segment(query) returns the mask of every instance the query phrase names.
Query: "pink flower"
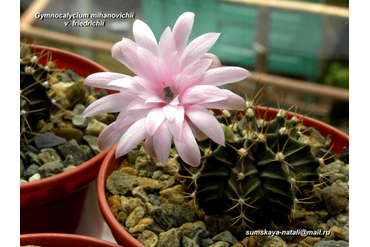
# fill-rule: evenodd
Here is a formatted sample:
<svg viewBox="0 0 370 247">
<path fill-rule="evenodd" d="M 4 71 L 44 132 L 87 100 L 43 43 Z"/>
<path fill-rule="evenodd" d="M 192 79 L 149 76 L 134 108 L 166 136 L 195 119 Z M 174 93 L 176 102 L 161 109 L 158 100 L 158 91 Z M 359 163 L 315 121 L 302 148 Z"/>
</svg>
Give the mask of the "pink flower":
<svg viewBox="0 0 370 247">
<path fill-rule="evenodd" d="M 137 75 L 133 77 L 117 73 L 107 72 L 96 73 L 89 76 L 85 79 L 84 84 L 96 87 L 121 91 L 120 93 L 108 95 L 92 103 L 84 112 L 84 116 L 92 116 L 107 112 L 119 112 L 118 119 L 102 131 L 98 138 L 98 144 L 101 150 L 106 150 L 119 141 L 116 152 L 116 157 L 124 155 L 134 148 L 145 139 L 145 147 L 149 155 L 158 158 L 160 162 L 164 164 L 168 158 L 172 142 L 174 143 L 181 158 L 190 165 L 197 167 L 200 163 L 200 153 L 195 137 L 199 140 L 203 140 L 208 137 L 217 143 L 224 145 L 225 140 L 223 131 L 219 123 L 206 108 L 245 110 L 245 102 L 243 98 L 227 90 L 218 88 L 218 86 L 242 80 L 251 74 L 246 70 L 238 67 L 219 67 L 211 63 L 217 60 L 213 54 L 206 53 L 214 44 L 219 37 L 219 33 L 207 33 L 198 37 L 187 45 L 188 39 L 193 25 L 194 13 L 186 12 L 179 17 L 172 31 L 168 26 L 164 31 L 158 43 L 150 28 L 142 21 L 136 20 L 133 25 L 133 32 L 136 43 L 129 39 L 124 38 L 112 47 L 112 56 L 133 71 Z"/>
</svg>

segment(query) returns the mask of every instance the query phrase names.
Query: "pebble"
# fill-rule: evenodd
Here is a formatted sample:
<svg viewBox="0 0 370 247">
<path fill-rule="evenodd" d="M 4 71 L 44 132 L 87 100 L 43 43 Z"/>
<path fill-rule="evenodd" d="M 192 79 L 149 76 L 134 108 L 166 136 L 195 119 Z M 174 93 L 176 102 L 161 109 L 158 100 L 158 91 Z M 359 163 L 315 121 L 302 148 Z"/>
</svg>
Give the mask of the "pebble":
<svg viewBox="0 0 370 247">
<path fill-rule="evenodd" d="M 84 117 L 81 115 L 76 115 L 72 118 L 72 122 L 75 127 L 80 128 L 86 128 L 89 122 L 90 122 L 90 118 L 88 117 Z"/>
<path fill-rule="evenodd" d="M 46 133 L 40 135 L 36 135 L 35 140 L 35 144 L 37 149 L 50 148 L 55 147 L 59 145 L 61 145 L 67 142 L 66 139 L 59 137 L 50 132 L 46 132 Z"/>
<path fill-rule="evenodd" d="M 141 206 L 141 207 L 145 207 L 145 203 L 141 200 L 139 198 L 129 197 L 121 196 L 120 199 L 120 203 L 122 211 L 126 213 L 126 214 L 130 214 L 135 208 Z"/>
<path fill-rule="evenodd" d="M 127 218 L 125 224 L 126 227 L 129 228 L 130 228 L 134 226 L 144 217 L 145 213 L 145 209 L 143 207 L 139 206 L 140 207 L 135 208 Z"/>
<path fill-rule="evenodd" d="M 346 191 L 342 188 L 338 186 L 330 186 L 324 188 L 321 193 L 321 197 L 329 214 L 334 215 L 336 215 L 342 212 L 346 207 L 348 202 L 348 198 L 346 196 Z"/>
<path fill-rule="evenodd" d="M 83 139 L 88 145 L 94 153 L 96 155 L 100 153 L 101 151 L 98 146 L 97 143 L 97 137 L 92 135 L 85 135 L 82 137 Z"/>
<path fill-rule="evenodd" d="M 86 108 L 83 104 L 76 104 L 73 108 L 73 110 L 72 110 L 75 115 L 82 115 L 84 111 Z"/>
<path fill-rule="evenodd" d="M 79 144 L 83 143 L 82 142 L 83 133 L 81 130 L 74 128 L 54 128 L 53 131 L 55 134 L 56 135 L 62 137 L 67 141 L 74 140 Z"/>
<path fill-rule="evenodd" d="M 28 182 L 36 181 L 41 179 L 41 175 L 38 173 L 35 174 L 28 179 Z"/>
<path fill-rule="evenodd" d="M 215 243 L 210 246 L 211 247 L 228 247 L 231 245 L 227 242 L 221 241 L 219 241 Z"/>
<path fill-rule="evenodd" d="M 197 221 L 193 222 L 187 222 L 183 224 L 182 223 L 181 227 L 179 227 L 192 232 L 199 228 L 204 229 L 206 229 L 206 226 L 204 222 L 202 221 Z"/>
<path fill-rule="evenodd" d="M 170 203 L 178 204 L 182 204 L 186 202 L 185 197 L 181 195 L 185 193 L 186 187 L 185 185 L 179 184 L 159 192 L 160 198 L 159 196 L 159 201 L 167 201 Z M 156 181 L 158 180 L 153 180 Z"/>
<path fill-rule="evenodd" d="M 31 151 L 27 151 L 25 154 L 27 158 L 29 163 L 32 164 L 32 163 L 37 165 L 40 166 L 42 165 L 42 162 L 37 155 L 37 154 Z"/>
<path fill-rule="evenodd" d="M 132 194 L 137 197 L 144 201 L 145 202 L 149 202 L 148 196 L 144 189 L 141 187 L 139 186 L 137 187 L 132 190 Z"/>
<path fill-rule="evenodd" d="M 31 164 L 26 170 L 23 175 L 24 178 L 28 180 L 29 180 L 29 178 L 33 176 L 35 174 L 39 172 L 39 166 L 35 164 Z"/>
<path fill-rule="evenodd" d="M 170 218 L 167 213 L 161 206 L 157 206 L 155 205 L 150 209 L 149 213 L 154 220 L 162 229 L 166 231 L 170 229 L 170 228 L 173 224 L 173 222 Z"/>
<path fill-rule="evenodd" d="M 179 247 L 180 245 L 180 240 L 179 236 L 177 232 L 177 229 L 173 228 L 165 232 L 159 234 L 159 236 L 158 247 Z"/>
<path fill-rule="evenodd" d="M 20 184 L 25 183 L 29 182 L 28 181 L 23 179 L 20 179 Z"/>
<path fill-rule="evenodd" d="M 180 246 L 187 247 L 199 247 L 199 245 L 193 240 L 192 239 L 185 236 L 183 236 L 181 242 L 182 245 Z"/>
<path fill-rule="evenodd" d="M 57 153 L 55 149 L 51 148 L 45 148 L 40 150 L 41 152 L 37 155 L 38 157 L 44 164 L 50 162 L 60 160 L 58 161 L 62 160 L 58 153 Z"/>
<path fill-rule="evenodd" d="M 136 176 L 132 176 L 128 175 L 127 174 L 120 171 L 114 171 L 108 178 L 106 181 L 106 187 L 109 192 L 116 195 L 118 194 L 125 195 L 130 189 L 138 185 L 138 180 Z"/>
<path fill-rule="evenodd" d="M 63 172 L 65 172 L 73 169 L 77 167 L 73 165 L 69 165 L 69 166 L 63 168 Z"/>
<path fill-rule="evenodd" d="M 76 140 L 75 139 L 71 139 L 71 140 L 64 144 L 59 146 L 56 148 L 59 154 L 60 153 L 62 157 L 62 158 L 66 158 L 68 155 L 72 155 L 74 160 L 74 165 L 77 166 L 87 161 L 93 157 L 94 155 L 89 147 L 84 145 L 78 145 Z"/>
<path fill-rule="evenodd" d="M 87 128 L 86 129 L 86 133 L 91 135 L 98 136 L 102 131 L 104 129 L 108 126 L 107 125 L 101 122 L 96 120 L 97 119 L 92 119 L 88 124 Z"/>
<path fill-rule="evenodd" d="M 332 240 L 322 240 L 324 241 L 320 241 L 314 244 L 314 247 L 347 247 L 349 246 L 349 242 L 344 241 L 342 240 L 338 241 Z"/>
<path fill-rule="evenodd" d="M 63 167 L 64 169 L 63 163 L 59 160 L 55 160 L 57 161 L 51 161 L 53 162 L 46 163 L 39 168 L 39 172 L 42 178 L 44 178 L 52 176 L 63 172 Z"/>
<path fill-rule="evenodd" d="M 148 230 L 144 230 L 140 236 L 138 237 L 138 241 L 145 245 L 147 247 L 153 247 L 157 244 L 158 240 L 158 236 L 154 233 L 153 232 Z"/>
<path fill-rule="evenodd" d="M 230 231 L 224 231 L 220 233 L 212 238 L 212 240 L 216 242 L 217 241 L 224 241 L 229 243 L 230 244 L 237 244 L 239 242 L 237 238 L 232 235 Z"/>
</svg>

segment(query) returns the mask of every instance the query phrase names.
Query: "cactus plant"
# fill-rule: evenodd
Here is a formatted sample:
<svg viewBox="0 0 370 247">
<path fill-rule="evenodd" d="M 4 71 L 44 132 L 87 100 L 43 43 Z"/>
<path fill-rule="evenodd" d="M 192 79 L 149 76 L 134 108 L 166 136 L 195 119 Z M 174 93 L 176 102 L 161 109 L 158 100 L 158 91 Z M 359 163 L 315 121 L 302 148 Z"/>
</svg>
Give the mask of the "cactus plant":
<svg viewBox="0 0 370 247">
<path fill-rule="evenodd" d="M 23 43 L 21 43 L 20 52 L 20 133 L 25 141 L 32 135 L 35 128 L 35 126 L 40 119 L 47 119 L 49 115 L 48 112 L 52 104 L 50 99 L 47 94 L 46 86 L 48 74 L 52 72 L 51 68 L 55 64 L 51 62 L 46 67 L 38 63 L 39 59 L 38 54 L 33 54 L 29 48 Z M 40 55 L 47 55 L 46 53 Z"/>
<path fill-rule="evenodd" d="M 242 113 L 224 111 L 222 115 L 217 117 L 225 132 L 226 145 L 224 146 L 215 143 L 208 139 L 197 143 L 202 151 L 203 156 L 199 167 L 191 167 L 184 165 L 178 176 L 185 178 L 192 191 L 191 195 L 196 203 L 208 215 L 224 213 L 230 215 L 233 223 L 240 231 L 249 228 L 268 227 L 271 223 L 271 219 L 275 223 L 282 223 L 287 222 L 293 211 L 297 209 L 298 204 L 310 198 L 308 192 L 313 189 L 314 181 L 318 181 L 318 168 L 320 164 L 319 159 L 315 157 L 311 144 L 315 142 L 313 138 L 314 132 L 310 130 L 304 133 L 300 130 L 302 119 L 297 114 L 288 121 L 287 116 L 288 110 L 280 109 L 274 118 L 268 120 L 266 115 L 261 116 L 258 107 L 254 106 L 256 99 L 246 100 L 246 110 Z M 313 133 L 309 136 L 305 134 Z"/>
</svg>

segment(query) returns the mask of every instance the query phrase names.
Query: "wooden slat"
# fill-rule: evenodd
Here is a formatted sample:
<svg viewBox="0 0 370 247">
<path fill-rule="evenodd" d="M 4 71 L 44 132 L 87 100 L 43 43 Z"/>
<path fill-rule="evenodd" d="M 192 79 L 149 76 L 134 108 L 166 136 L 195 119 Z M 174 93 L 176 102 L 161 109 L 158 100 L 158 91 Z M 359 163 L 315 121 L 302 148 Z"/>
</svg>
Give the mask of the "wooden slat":
<svg viewBox="0 0 370 247">
<path fill-rule="evenodd" d="M 20 25 L 31 25 L 35 19 L 35 13 L 40 12 L 46 7 L 50 0 L 34 0 L 33 2 L 27 9 L 23 14 L 20 19 Z"/>
</svg>

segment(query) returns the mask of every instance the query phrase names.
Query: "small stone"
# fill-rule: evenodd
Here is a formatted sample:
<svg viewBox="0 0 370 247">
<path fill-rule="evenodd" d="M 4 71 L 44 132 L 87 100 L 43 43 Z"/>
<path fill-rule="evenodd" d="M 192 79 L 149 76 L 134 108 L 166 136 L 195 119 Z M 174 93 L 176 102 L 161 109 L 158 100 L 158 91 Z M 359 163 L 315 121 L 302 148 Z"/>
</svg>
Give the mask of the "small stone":
<svg viewBox="0 0 370 247">
<path fill-rule="evenodd" d="M 197 229 L 191 232 L 191 236 L 188 237 L 190 237 L 199 245 L 201 246 L 202 244 L 202 240 L 207 238 L 209 236 L 209 232 L 207 230 L 200 227 L 197 228 Z"/>
<path fill-rule="evenodd" d="M 141 199 L 145 202 L 148 202 L 149 201 L 148 196 L 144 189 L 141 187 L 139 186 L 137 187 L 132 190 L 132 194 L 137 197 Z"/>
<path fill-rule="evenodd" d="M 330 239 L 341 240 L 345 238 L 346 236 L 346 232 L 338 227 L 339 226 L 334 226 L 332 227 L 331 227 L 329 231 L 330 231 L 330 235 L 329 237 Z"/>
<path fill-rule="evenodd" d="M 22 177 L 25 171 L 25 169 L 22 159 L 20 159 L 20 177 Z"/>
<path fill-rule="evenodd" d="M 107 202 L 110 209 L 114 216 L 117 217 L 119 209 L 120 209 L 121 203 L 120 197 L 118 195 L 114 195 L 109 197 L 108 196 Z"/>
<path fill-rule="evenodd" d="M 89 117 L 85 117 L 81 115 L 76 115 L 72 118 L 72 122 L 75 127 L 80 128 L 85 128 L 88 124 L 90 122 L 90 118 Z"/>
<path fill-rule="evenodd" d="M 144 217 L 145 213 L 145 209 L 142 207 L 136 207 L 132 212 L 127 218 L 125 224 L 126 227 L 129 228 L 133 227 L 134 226 Z"/>
<path fill-rule="evenodd" d="M 321 240 L 321 237 L 315 237 L 309 236 L 305 238 L 301 241 L 298 242 L 303 246 L 308 246 L 306 247 L 310 246 L 315 243 Z"/>
<path fill-rule="evenodd" d="M 138 241 L 140 242 L 147 247 L 153 247 L 157 244 L 158 240 L 158 236 L 154 233 L 150 231 L 146 230 L 145 231 L 144 230 L 140 236 L 139 234 Z"/>
<path fill-rule="evenodd" d="M 79 103 L 83 103 L 86 101 L 86 97 L 85 90 L 83 83 L 83 79 L 76 81 L 75 82 L 70 88 L 67 88 L 67 92 L 65 94 L 67 100 L 71 103 L 71 108 L 74 104 Z"/>
<path fill-rule="evenodd" d="M 20 179 L 20 184 L 25 183 L 29 182 L 28 181 L 23 179 Z"/>
<path fill-rule="evenodd" d="M 340 172 L 341 168 L 345 165 L 345 163 L 339 160 L 337 160 L 327 165 L 321 170 L 321 173 L 336 173 Z"/>
<path fill-rule="evenodd" d="M 94 119 L 92 119 L 88 124 L 87 128 L 86 129 L 86 133 L 91 135 L 98 136 L 107 126 L 107 125 L 101 122 Z"/>
<path fill-rule="evenodd" d="M 38 173 L 34 174 L 34 175 L 30 177 L 28 181 L 30 182 L 40 180 L 41 179 L 41 175 Z"/>
<path fill-rule="evenodd" d="M 125 225 L 125 223 L 127 219 L 128 215 L 127 217 L 127 214 L 121 211 L 121 212 L 118 213 L 116 217 L 121 224 L 124 225 Z"/>
<path fill-rule="evenodd" d="M 58 146 L 63 144 L 67 142 L 64 138 L 61 138 L 57 136 L 50 132 L 46 132 L 46 133 L 40 135 L 36 135 L 35 140 L 34 139 L 37 148 L 39 149 L 46 148 L 50 148 Z"/>
<path fill-rule="evenodd" d="M 163 175 L 163 171 L 159 170 L 155 171 L 154 172 L 152 178 L 152 179 L 159 180 L 162 175 Z"/>
<path fill-rule="evenodd" d="M 76 140 L 72 139 L 66 143 L 56 148 L 59 153 L 64 159 L 69 155 L 72 155 L 74 159 L 74 164 L 76 167 L 92 158 L 93 154 L 91 150 L 88 146 L 84 145 L 78 145 Z"/>
<path fill-rule="evenodd" d="M 93 103 L 93 102 L 97 100 L 95 96 L 91 95 L 88 95 L 86 101 L 86 106 L 88 106 Z"/>
<path fill-rule="evenodd" d="M 122 196 L 120 197 L 121 203 L 121 207 L 122 211 L 129 215 L 134 209 L 140 206 L 143 207 L 145 207 L 145 203 L 140 199 L 135 197 L 128 197 Z"/>
<path fill-rule="evenodd" d="M 287 245 L 283 239 L 281 237 L 277 236 L 274 236 L 272 237 L 268 240 L 267 240 L 263 246 L 264 247 L 287 247 Z"/>
<path fill-rule="evenodd" d="M 134 176 L 138 176 L 138 170 L 134 168 L 130 167 L 123 167 L 119 169 L 121 171 L 129 175 Z"/>
<path fill-rule="evenodd" d="M 73 165 L 69 165 L 69 166 L 63 168 L 63 172 L 65 172 L 73 169 L 77 167 Z"/>
<path fill-rule="evenodd" d="M 181 246 L 180 244 L 180 240 L 176 229 L 174 228 L 171 229 L 165 232 L 160 233 L 159 236 L 158 247 L 177 247 Z"/>
<path fill-rule="evenodd" d="M 70 110 L 66 110 L 63 114 L 62 118 L 65 120 L 72 120 L 72 118 L 77 114 L 75 113 L 74 112 Z"/>
<path fill-rule="evenodd" d="M 324 203 L 328 212 L 332 215 L 336 215 L 342 212 L 346 207 L 348 202 L 348 198 L 346 196 L 346 192 L 343 188 L 336 186 L 328 186 L 330 187 L 326 187 L 322 190 L 321 195 L 322 200 Z"/>
<path fill-rule="evenodd" d="M 162 207 L 158 206 L 154 206 L 150 209 L 149 213 L 154 220 L 161 228 L 165 230 L 169 230 L 172 225 L 172 220 L 170 220 L 168 215 L 167 213 Z"/>
<path fill-rule="evenodd" d="M 94 153 L 96 155 L 100 153 L 101 151 L 98 146 L 97 143 L 97 137 L 92 135 L 84 135 L 83 138 L 84 142 L 85 140 L 86 142 L 91 149 Z"/>
<path fill-rule="evenodd" d="M 62 127 L 64 128 L 54 128 L 53 131 L 55 134 L 56 135 L 60 137 L 65 139 L 67 141 L 74 140 L 79 144 L 83 143 L 82 142 L 83 132 L 80 130 L 75 128 L 71 128 L 71 127 L 66 128 Z"/>
<path fill-rule="evenodd" d="M 153 205 L 160 205 L 160 203 L 158 199 L 158 196 L 157 196 L 153 194 L 149 194 L 148 197 L 149 202 Z"/>
<path fill-rule="evenodd" d="M 72 166 L 76 167 L 75 164 L 74 158 L 72 154 L 68 154 L 65 158 L 63 162 L 65 168 L 66 167 Z"/>
<path fill-rule="evenodd" d="M 347 164 L 341 168 L 340 173 L 344 175 L 345 175 L 346 179 L 345 180 L 347 183 L 349 180 L 349 164 Z"/>
<path fill-rule="evenodd" d="M 194 222 L 187 222 L 181 225 L 181 229 L 182 228 L 186 230 L 191 231 L 191 232 L 197 229 L 198 228 L 206 229 L 206 226 L 204 222 L 202 221 L 198 221 Z"/>
<path fill-rule="evenodd" d="M 100 114 L 96 116 L 97 120 L 105 124 L 109 125 L 115 121 L 116 120 L 116 116 L 114 114 L 106 113 L 102 113 L 104 114 Z"/>
<path fill-rule="evenodd" d="M 47 123 L 45 123 L 39 132 L 41 134 L 45 133 L 50 132 L 52 131 L 54 127 L 53 123 L 49 122 Z"/>
<path fill-rule="evenodd" d="M 104 97 L 108 95 L 108 91 L 105 89 L 100 89 L 100 90 L 96 92 L 96 96 L 98 99 Z"/>
<path fill-rule="evenodd" d="M 35 152 L 27 151 L 25 154 L 28 160 L 28 162 L 32 164 L 32 163 L 36 165 L 41 166 L 43 163 L 42 162 L 37 155 L 38 154 L 33 153 Z"/>
<path fill-rule="evenodd" d="M 243 239 L 243 240 L 236 244 L 231 247 L 244 247 L 248 246 L 249 239 L 250 237 L 248 236 Z"/>
<path fill-rule="evenodd" d="M 159 192 L 160 198 L 159 196 L 159 201 L 166 201 L 169 203 L 178 204 L 182 204 L 186 202 L 185 197 L 181 195 L 185 192 L 186 188 L 184 185 L 180 184 L 179 184 Z M 158 180 L 153 180 L 156 181 Z"/>
<path fill-rule="evenodd" d="M 82 115 L 84 111 L 86 108 L 83 104 L 76 104 L 73 109 L 74 114 L 77 115 Z"/>
<path fill-rule="evenodd" d="M 349 247 L 349 242 L 347 242 L 342 240 L 338 241 L 332 240 L 324 240 L 320 241 L 314 244 L 314 247 Z"/>
<path fill-rule="evenodd" d="M 199 247 L 199 245 L 193 240 L 185 236 L 183 236 L 181 242 L 182 245 L 180 246 L 187 247 Z"/>
<path fill-rule="evenodd" d="M 146 155 L 141 155 L 139 156 L 138 156 L 135 162 L 135 168 L 139 170 L 139 176 L 142 177 L 147 177 L 149 178 L 153 176 L 153 173 L 156 169 L 156 167 L 150 156 Z"/>
<path fill-rule="evenodd" d="M 208 247 L 212 245 L 213 243 L 214 245 L 214 241 L 210 238 L 205 238 L 207 239 L 203 239 L 201 242 L 201 246 L 204 247 Z M 244 245 L 243 247 L 245 247 Z"/>
<path fill-rule="evenodd" d="M 126 173 L 119 171 L 115 170 L 117 171 L 113 171 L 106 181 L 106 186 L 107 190 L 113 194 L 119 194 L 124 195 L 132 188 L 137 186 L 138 184 L 138 178 L 135 176 L 131 176 L 126 174 Z"/>
<path fill-rule="evenodd" d="M 38 157 L 44 164 L 47 163 L 54 161 L 61 160 L 61 158 L 58 153 L 57 153 L 55 149 L 51 148 L 45 148 L 40 150 L 42 151 L 37 155 Z"/>
<path fill-rule="evenodd" d="M 43 178 L 49 177 L 63 172 L 63 169 L 64 167 L 61 161 L 59 160 L 55 160 L 57 161 L 51 161 L 53 162 L 46 163 L 39 168 L 39 172 Z"/>
<path fill-rule="evenodd" d="M 155 221 L 151 218 L 144 218 L 142 219 L 134 226 L 128 229 L 129 233 L 133 234 L 137 233 L 141 233 L 145 230 L 148 225 L 154 222 Z"/>
<path fill-rule="evenodd" d="M 39 166 L 35 165 L 36 164 L 31 164 L 26 170 L 23 175 L 24 178 L 28 180 L 31 177 L 35 174 L 39 172 Z"/>
<path fill-rule="evenodd" d="M 183 203 L 179 211 L 178 220 L 178 225 L 181 225 L 187 222 L 194 222 L 196 219 L 196 214 L 194 210 L 191 206 L 191 205 L 187 203 Z"/>
<path fill-rule="evenodd" d="M 158 191 L 162 189 L 162 185 L 160 181 L 145 177 L 140 177 L 139 175 L 138 180 L 138 186 L 142 187 L 146 192 L 151 193 Z"/>
<path fill-rule="evenodd" d="M 224 241 L 229 243 L 230 244 L 237 244 L 239 242 L 236 237 L 232 235 L 230 231 L 224 231 L 220 233 L 212 238 L 212 239 L 214 242 L 219 241 Z"/>
<path fill-rule="evenodd" d="M 338 180 L 345 181 L 346 181 L 346 176 L 340 173 L 334 173 L 335 174 L 331 174 L 329 177 L 329 179 L 331 182 L 332 183 Z"/>
<path fill-rule="evenodd" d="M 215 243 L 210 246 L 211 247 L 228 247 L 231 245 L 227 242 L 223 241 L 219 241 Z"/>
</svg>

